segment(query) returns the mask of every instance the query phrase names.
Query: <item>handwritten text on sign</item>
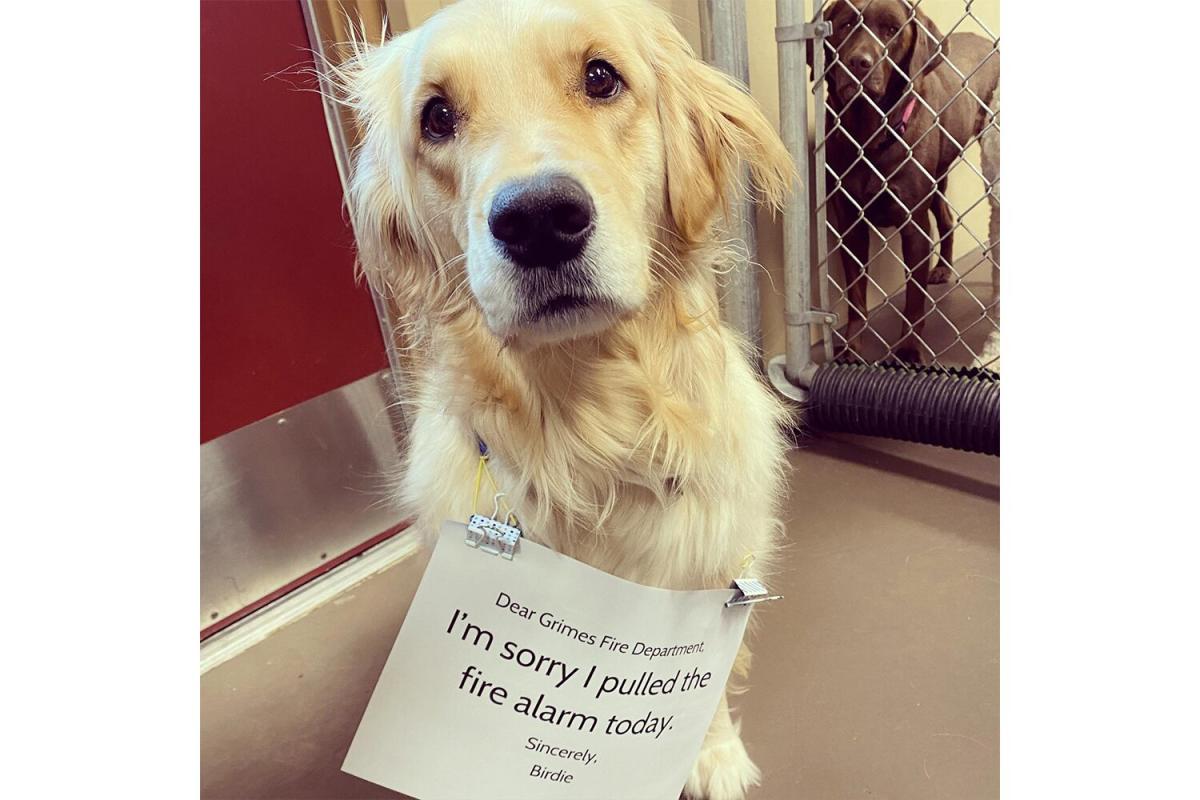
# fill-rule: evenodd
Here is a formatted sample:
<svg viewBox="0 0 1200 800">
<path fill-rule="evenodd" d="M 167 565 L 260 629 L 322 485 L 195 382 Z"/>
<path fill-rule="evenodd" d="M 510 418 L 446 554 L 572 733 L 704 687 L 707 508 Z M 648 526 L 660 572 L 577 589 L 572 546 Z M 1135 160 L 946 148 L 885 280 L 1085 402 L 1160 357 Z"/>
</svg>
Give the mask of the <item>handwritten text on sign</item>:
<svg viewBox="0 0 1200 800">
<path fill-rule="evenodd" d="M 526 540 L 511 562 L 465 546 L 465 526 L 447 523 L 343 765 L 345 771 L 423 800 L 495 799 L 676 800 L 689 772 L 721 696 L 748 617 L 747 607 L 724 608 L 732 590 L 676 592 L 629 583 Z"/>
</svg>

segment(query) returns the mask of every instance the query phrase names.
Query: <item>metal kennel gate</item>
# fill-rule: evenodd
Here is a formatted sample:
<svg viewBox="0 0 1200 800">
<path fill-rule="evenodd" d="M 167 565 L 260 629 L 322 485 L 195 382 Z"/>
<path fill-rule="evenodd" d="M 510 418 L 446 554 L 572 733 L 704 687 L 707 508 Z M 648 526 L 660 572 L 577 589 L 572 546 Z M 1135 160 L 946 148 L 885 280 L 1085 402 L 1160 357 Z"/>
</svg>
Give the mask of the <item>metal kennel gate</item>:
<svg viewBox="0 0 1200 800">
<path fill-rule="evenodd" d="M 828 41 L 834 29 L 825 16 L 836 7 L 843 40 L 860 33 L 874 42 L 889 66 L 903 77 L 905 68 L 890 56 L 885 42 L 864 22 L 871 5 L 889 0 L 865 0 L 852 10 L 847 0 L 826 0 L 808 17 L 804 0 L 777 0 L 781 135 L 796 162 L 804 184 L 784 217 L 784 238 L 786 355 L 771 360 L 767 373 L 782 393 L 807 405 L 809 423 L 822 428 L 883 435 L 991 453 L 999 449 L 999 88 L 981 98 L 970 83 L 999 56 L 999 36 L 979 17 L 976 0 L 961 0 L 961 12 L 948 19 L 942 2 L 936 24 L 922 13 L 931 0 L 891 5 L 908 11 L 907 22 L 936 40 L 938 56 L 953 33 L 970 32 L 982 37 L 983 55 L 973 69 L 961 70 L 948 58 L 944 61 L 960 85 L 934 109 L 919 92 L 913 95 L 935 120 L 915 142 L 902 136 L 913 108 L 898 110 L 875 106 L 858 78 Z M 955 143 L 966 150 L 942 174 L 932 175 L 913 153 L 927 134 L 951 135 L 942 124 L 942 113 L 962 97 L 979 104 L 983 121 L 976 135 Z M 926 247 L 946 282 L 924 284 L 914 276 L 923 260 L 907 265 L 900 231 L 906 227 L 921 251 Z M 852 100 L 867 104 L 887 123 L 863 142 L 855 140 L 846 123 Z M 866 155 L 889 126 L 900 133 L 886 147 L 902 148 L 900 165 L 884 175 Z M 920 169 L 931 190 L 907 205 L 892 182 L 903 169 Z M 871 221 L 869 207 L 880 200 L 897 204 L 903 219 L 890 229 Z M 880 188 L 856 199 L 846 185 L 853 170 L 871 170 Z M 866 227 L 869 246 L 865 260 L 856 256 L 847 240 L 856 224 Z M 830 89 L 837 76 L 854 82 L 840 112 L 830 102 Z M 849 142 L 849 164 L 831 164 L 831 143 L 837 135 Z M 850 301 L 855 290 L 865 296 L 865 320 L 856 328 Z M 904 305 L 925 306 L 905 319 Z"/>
</svg>

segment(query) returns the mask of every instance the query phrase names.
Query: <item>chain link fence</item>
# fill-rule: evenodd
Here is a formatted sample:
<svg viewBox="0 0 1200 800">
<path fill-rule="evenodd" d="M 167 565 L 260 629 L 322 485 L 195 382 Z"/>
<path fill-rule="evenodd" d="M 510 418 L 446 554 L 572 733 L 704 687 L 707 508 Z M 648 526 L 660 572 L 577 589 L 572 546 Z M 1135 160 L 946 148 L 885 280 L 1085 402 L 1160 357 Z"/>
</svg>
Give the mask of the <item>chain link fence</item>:
<svg viewBox="0 0 1200 800">
<path fill-rule="evenodd" d="M 814 109 L 814 272 L 819 312 L 835 313 L 839 325 L 823 324 L 816 355 L 851 363 L 980 367 L 999 374 L 999 36 L 982 18 L 973 0 L 936 3 L 926 0 L 833 0 L 819 4 L 811 23 L 809 61 Z"/>
</svg>

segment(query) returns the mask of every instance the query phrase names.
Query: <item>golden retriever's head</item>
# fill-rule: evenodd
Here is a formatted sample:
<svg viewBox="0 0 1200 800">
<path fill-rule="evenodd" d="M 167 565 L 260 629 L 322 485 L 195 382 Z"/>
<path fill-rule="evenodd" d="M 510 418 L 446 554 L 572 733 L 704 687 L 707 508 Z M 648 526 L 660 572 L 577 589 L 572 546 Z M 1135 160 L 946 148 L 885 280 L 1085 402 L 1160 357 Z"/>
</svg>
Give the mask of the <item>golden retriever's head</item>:
<svg viewBox="0 0 1200 800">
<path fill-rule="evenodd" d="M 399 293 L 400 303 L 434 305 L 426 313 L 476 303 L 491 331 L 505 342 L 534 347 L 601 330 L 619 318 L 638 313 L 659 283 L 687 266 L 679 256 L 710 237 L 710 226 L 736 181 L 739 159 L 749 161 L 757 187 L 776 205 L 790 187 L 793 169 L 785 148 L 751 99 L 731 81 L 696 58 L 667 15 L 643 0 L 460 0 L 415 30 L 361 54 L 345 71 L 345 81 L 364 132 L 349 196 L 364 269 Z"/>
</svg>

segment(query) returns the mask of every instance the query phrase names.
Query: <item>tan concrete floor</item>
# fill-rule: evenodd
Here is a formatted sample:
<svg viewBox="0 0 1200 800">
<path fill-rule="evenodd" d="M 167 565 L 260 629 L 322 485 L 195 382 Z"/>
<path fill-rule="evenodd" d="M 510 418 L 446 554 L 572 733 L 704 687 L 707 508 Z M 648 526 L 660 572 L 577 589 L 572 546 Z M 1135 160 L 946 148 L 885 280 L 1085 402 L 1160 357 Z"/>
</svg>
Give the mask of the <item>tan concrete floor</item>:
<svg viewBox="0 0 1200 800">
<path fill-rule="evenodd" d="M 790 457 L 794 470 L 788 520 L 789 552 L 776 586 L 786 599 L 763 610 L 749 692 L 735 704 L 744 719 L 743 734 L 766 779 L 754 797 L 768 800 L 843 798 L 950 798 L 980 800 L 999 796 L 999 459 L 916 445 L 840 436 L 817 439 Z"/>
<path fill-rule="evenodd" d="M 840 436 L 813 438 L 791 456 L 794 472 L 788 510 L 788 547 L 784 571 L 774 584 L 787 598 L 762 610 L 749 692 L 736 701 L 748 747 L 766 776 L 754 800 L 834 800 L 856 798 L 985 800 L 999 795 L 999 460 L 915 445 Z M 396 794 L 340 772 L 339 767 L 423 568 L 423 558 L 413 558 L 355 587 L 201 678 L 203 798 L 397 798 Z"/>
</svg>

